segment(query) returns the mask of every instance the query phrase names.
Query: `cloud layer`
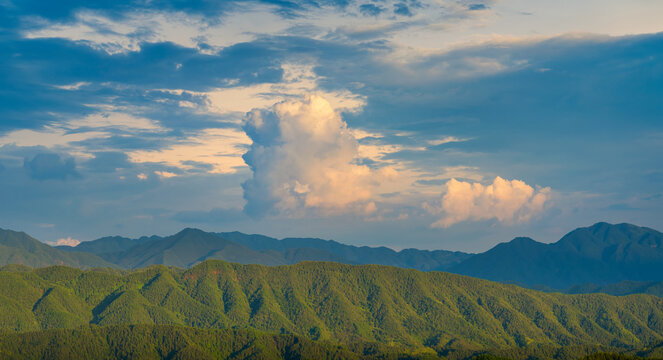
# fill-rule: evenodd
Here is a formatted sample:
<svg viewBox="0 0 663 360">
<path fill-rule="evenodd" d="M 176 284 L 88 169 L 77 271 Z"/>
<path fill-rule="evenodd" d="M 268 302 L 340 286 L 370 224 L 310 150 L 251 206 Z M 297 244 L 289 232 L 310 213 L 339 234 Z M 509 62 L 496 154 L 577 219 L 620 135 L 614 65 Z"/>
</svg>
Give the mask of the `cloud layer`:
<svg viewBox="0 0 663 360">
<path fill-rule="evenodd" d="M 248 116 L 244 129 L 253 141 L 251 148 L 243 157 L 253 172 L 253 177 L 243 184 L 245 198 L 247 202 L 245 210 L 249 215 L 260 217 L 271 212 L 276 212 L 298 217 L 306 209 L 326 212 L 341 212 L 350 210 L 369 213 L 375 210 L 375 204 L 371 201 L 375 187 L 389 171 L 384 169 L 377 171 L 356 163 L 358 155 L 358 143 L 341 117 L 323 97 L 312 95 L 301 101 L 287 101 L 276 104 L 271 111 L 253 110 Z"/>
<path fill-rule="evenodd" d="M 492 184 L 485 186 L 479 183 L 462 182 L 452 178 L 445 184 L 446 191 L 442 198 L 440 207 L 426 206 L 431 213 L 440 213 L 444 216 L 430 226 L 434 227 L 445 228 L 463 221 L 476 221 L 494 219 L 506 224 L 522 223 L 543 212 L 545 204 L 550 198 L 550 187 L 535 189 L 520 180 L 506 180 L 498 176 L 494 180 Z"/>
</svg>

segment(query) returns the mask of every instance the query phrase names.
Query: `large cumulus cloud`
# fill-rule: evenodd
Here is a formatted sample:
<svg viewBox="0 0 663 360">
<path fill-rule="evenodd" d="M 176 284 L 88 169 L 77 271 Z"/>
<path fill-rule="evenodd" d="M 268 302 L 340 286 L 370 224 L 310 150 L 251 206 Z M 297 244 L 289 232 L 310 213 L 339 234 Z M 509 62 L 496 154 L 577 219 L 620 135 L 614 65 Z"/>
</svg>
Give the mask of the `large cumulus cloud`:
<svg viewBox="0 0 663 360">
<path fill-rule="evenodd" d="M 522 223 L 543 212 L 545 204 L 550 200 L 550 188 L 534 188 L 520 180 L 507 180 L 498 176 L 494 179 L 493 183 L 485 186 L 479 183 L 472 183 L 451 179 L 445 184 L 446 190 L 438 206 L 425 205 L 430 212 L 443 215 L 442 217 L 431 226 L 445 228 L 462 221 L 476 221 L 494 219 L 506 224 Z"/>
<path fill-rule="evenodd" d="M 248 114 L 244 129 L 253 142 L 251 148 L 243 157 L 253 172 L 253 177 L 244 183 L 245 211 L 250 215 L 258 217 L 271 213 L 278 213 L 300 217 L 306 210 L 327 213 L 336 213 L 350 211 L 369 213 L 375 210 L 375 204 L 371 201 L 375 188 L 382 178 L 389 175 L 389 169 L 374 170 L 365 165 L 358 164 L 358 143 L 339 114 L 323 97 L 312 95 L 301 101 L 287 101 L 276 104 L 271 111 L 254 110 Z"/>
</svg>

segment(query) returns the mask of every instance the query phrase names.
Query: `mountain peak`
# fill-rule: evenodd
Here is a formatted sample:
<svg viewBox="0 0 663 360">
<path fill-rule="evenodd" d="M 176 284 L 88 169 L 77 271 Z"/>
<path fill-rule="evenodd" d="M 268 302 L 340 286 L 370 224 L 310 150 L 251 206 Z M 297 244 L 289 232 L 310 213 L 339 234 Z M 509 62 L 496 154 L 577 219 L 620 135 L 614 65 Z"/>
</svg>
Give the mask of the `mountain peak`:
<svg viewBox="0 0 663 360">
<path fill-rule="evenodd" d="M 526 251 L 534 248 L 538 248 L 540 246 L 545 244 L 539 242 L 531 238 L 527 237 L 517 237 L 512 240 L 508 242 L 504 242 L 497 245 L 493 249 L 500 251 L 507 249 L 521 251 Z"/>
<path fill-rule="evenodd" d="M 604 231 L 617 230 L 624 232 L 632 231 L 636 231 L 640 229 L 647 229 L 647 228 L 627 223 L 612 224 L 607 222 L 598 222 L 586 228 L 585 228 L 595 233 Z M 580 228 L 576 230 L 583 229 L 584 228 Z"/>
<path fill-rule="evenodd" d="M 608 228 L 614 226 L 616 226 L 607 222 L 601 222 L 603 221 L 599 222 L 598 222 L 586 228 L 591 229 L 597 229 L 595 230 Z"/>
<path fill-rule="evenodd" d="M 538 242 L 533 239 L 529 237 L 517 237 L 512 240 L 508 243 L 517 244 L 528 244 L 537 243 L 538 245 Z"/>
<path fill-rule="evenodd" d="M 184 236 L 199 235 L 208 234 L 208 233 L 202 230 L 195 228 L 191 228 L 187 227 L 182 230 L 173 236 L 178 237 Z"/>
<path fill-rule="evenodd" d="M 566 246 L 571 245 L 575 247 L 600 246 L 607 246 L 621 244 L 636 243 L 640 243 L 646 238 L 658 238 L 663 237 L 663 234 L 650 228 L 642 227 L 627 223 L 613 224 L 605 222 L 599 222 L 591 226 L 576 229 L 567 234 L 558 242 L 559 246 Z"/>
</svg>

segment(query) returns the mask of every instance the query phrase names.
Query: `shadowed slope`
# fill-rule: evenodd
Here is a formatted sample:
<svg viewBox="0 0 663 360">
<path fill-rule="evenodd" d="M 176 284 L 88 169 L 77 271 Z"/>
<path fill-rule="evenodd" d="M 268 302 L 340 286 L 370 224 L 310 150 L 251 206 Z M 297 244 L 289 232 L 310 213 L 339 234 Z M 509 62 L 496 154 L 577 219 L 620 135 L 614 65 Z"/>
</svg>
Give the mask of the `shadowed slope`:
<svg viewBox="0 0 663 360">
<path fill-rule="evenodd" d="M 405 249 L 398 252 L 385 247 L 351 246 L 331 240 L 325 240 L 314 238 L 287 238 L 280 240 L 261 235 L 250 235 L 237 232 L 228 232 L 218 234 L 223 237 L 232 240 L 258 251 L 274 250 L 287 254 L 288 263 L 292 264 L 302 261 L 333 261 L 351 264 L 372 264 L 385 265 L 416 269 L 424 271 L 439 270 L 444 270 L 469 258 L 473 255 L 461 252 L 441 250 L 434 251 L 413 249 Z"/>
<path fill-rule="evenodd" d="M 566 289 L 575 284 L 593 283 L 601 285 L 627 280 L 640 281 L 663 281 L 663 234 L 655 230 L 628 224 L 613 225 L 605 223 L 598 223 L 590 227 L 577 229 L 564 236 L 560 241 L 552 244 L 543 244 L 528 238 L 517 238 L 510 242 L 500 244 L 488 251 L 474 256 L 451 268 L 452 272 L 496 281 L 516 283 L 530 286 L 543 285 L 558 289 Z"/>
</svg>

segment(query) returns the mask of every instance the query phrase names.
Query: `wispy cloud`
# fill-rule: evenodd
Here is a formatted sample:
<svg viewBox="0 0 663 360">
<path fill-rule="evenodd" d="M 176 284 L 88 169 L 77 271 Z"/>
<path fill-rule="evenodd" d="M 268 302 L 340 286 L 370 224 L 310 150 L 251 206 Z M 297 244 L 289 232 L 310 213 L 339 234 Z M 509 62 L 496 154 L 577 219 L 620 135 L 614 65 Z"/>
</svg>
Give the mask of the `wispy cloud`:
<svg viewBox="0 0 663 360">
<path fill-rule="evenodd" d="M 157 150 L 137 150 L 127 153 L 131 162 L 138 163 L 148 163 L 159 164 L 179 169 L 183 171 L 198 170 L 201 164 L 210 166 L 209 173 L 223 174 L 236 172 L 239 168 L 246 167 L 242 157 L 251 141 L 241 130 L 233 128 L 207 129 L 191 136 L 178 139 L 173 139 L 174 143 Z M 171 174 L 171 172 L 162 172 L 162 174 Z M 160 175 L 165 178 L 173 176 Z"/>
</svg>

